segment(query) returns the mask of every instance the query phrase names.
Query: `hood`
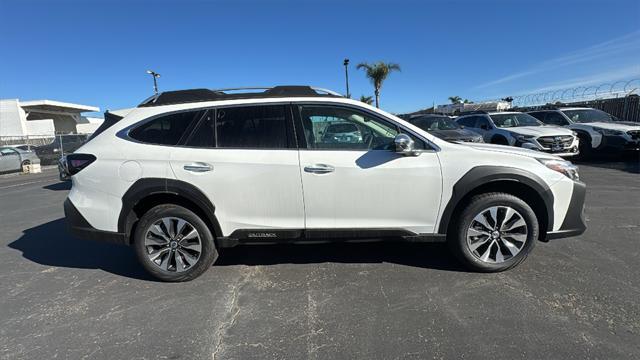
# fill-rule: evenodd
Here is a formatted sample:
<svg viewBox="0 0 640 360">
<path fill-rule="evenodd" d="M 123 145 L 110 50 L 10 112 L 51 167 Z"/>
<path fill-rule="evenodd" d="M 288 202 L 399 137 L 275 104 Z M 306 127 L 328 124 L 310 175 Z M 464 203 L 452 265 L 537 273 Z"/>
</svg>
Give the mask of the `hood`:
<svg viewBox="0 0 640 360">
<path fill-rule="evenodd" d="M 581 124 L 586 124 L 590 126 L 596 127 L 613 130 L 625 131 L 640 130 L 640 124 L 635 124 L 627 122 L 592 122 L 588 123 L 578 123 Z"/>
<path fill-rule="evenodd" d="M 550 136 L 567 135 L 571 135 L 574 133 L 570 130 L 565 128 L 554 126 L 518 126 L 520 127 L 501 128 L 504 130 L 518 134 L 524 135 L 535 136 Z"/>
<path fill-rule="evenodd" d="M 533 150 L 526 149 L 518 147 L 485 143 L 463 143 L 462 146 L 467 146 L 477 150 L 486 151 L 497 152 L 518 155 L 534 158 L 553 159 L 558 159 L 562 160 L 562 158 L 555 156 L 551 154 Z"/>
<path fill-rule="evenodd" d="M 475 132 L 465 129 L 457 129 L 453 130 L 439 130 L 427 131 L 430 133 L 444 140 L 450 141 L 455 140 L 467 139 L 481 137 L 481 135 Z"/>
</svg>

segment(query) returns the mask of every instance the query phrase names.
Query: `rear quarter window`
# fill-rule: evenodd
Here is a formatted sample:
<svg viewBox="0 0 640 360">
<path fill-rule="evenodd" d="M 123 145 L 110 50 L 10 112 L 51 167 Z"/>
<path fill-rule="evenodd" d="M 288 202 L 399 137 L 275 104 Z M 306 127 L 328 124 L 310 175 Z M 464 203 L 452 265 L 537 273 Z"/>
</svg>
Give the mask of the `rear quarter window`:
<svg viewBox="0 0 640 360">
<path fill-rule="evenodd" d="M 151 144 L 168 145 L 177 145 L 185 134 L 198 119 L 204 115 L 205 111 L 189 111 L 166 115 L 153 119 L 133 129 L 129 133 L 129 137 L 138 141 Z"/>
</svg>

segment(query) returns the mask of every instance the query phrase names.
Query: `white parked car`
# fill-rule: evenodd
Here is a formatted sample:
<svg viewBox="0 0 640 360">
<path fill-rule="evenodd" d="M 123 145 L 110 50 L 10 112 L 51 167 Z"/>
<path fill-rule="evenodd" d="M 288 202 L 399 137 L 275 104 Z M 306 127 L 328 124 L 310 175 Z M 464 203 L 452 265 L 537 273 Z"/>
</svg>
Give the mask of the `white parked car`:
<svg viewBox="0 0 640 360">
<path fill-rule="evenodd" d="M 586 185 L 579 181 L 576 166 L 556 156 L 537 151 L 487 144 L 454 144 L 438 138 L 386 112 L 327 91 L 304 86 L 288 86 L 241 94 L 228 90 L 191 90 L 168 92 L 150 98 L 63 159 L 63 170 L 71 176 L 72 186 L 64 210 L 72 232 L 81 237 L 132 245 L 143 267 L 157 278 L 167 281 L 185 281 L 199 276 L 215 262 L 220 248 L 244 244 L 372 240 L 446 241 L 463 264 L 476 271 L 501 271 L 517 265 L 527 257 L 537 241 L 578 235 L 584 232 L 583 207 Z M 329 123 L 353 124 L 359 134 L 346 142 L 320 135 Z"/>
<path fill-rule="evenodd" d="M 476 112 L 459 116 L 456 121 L 467 129 L 480 133 L 483 137 L 485 142 L 496 144 L 514 146 L 551 153 L 558 156 L 565 157 L 576 156 L 579 151 L 579 142 L 575 133 L 570 130 L 555 126 L 547 126 L 530 115 L 519 112 Z"/>
<path fill-rule="evenodd" d="M 589 155 L 592 151 L 611 151 L 615 152 L 626 151 L 636 151 L 640 150 L 640 124 L 636 123 L 620 121 L 604 111 L 590 108 L 568 108 L 563 108 L 543 110 L 529 112 L 529 114 L 535 117 L 544 123 L 559 126 L 564 126 L 577 133 L 580 140 L 581 147 L 580 152 L 585 156 Z"/>
</svg>

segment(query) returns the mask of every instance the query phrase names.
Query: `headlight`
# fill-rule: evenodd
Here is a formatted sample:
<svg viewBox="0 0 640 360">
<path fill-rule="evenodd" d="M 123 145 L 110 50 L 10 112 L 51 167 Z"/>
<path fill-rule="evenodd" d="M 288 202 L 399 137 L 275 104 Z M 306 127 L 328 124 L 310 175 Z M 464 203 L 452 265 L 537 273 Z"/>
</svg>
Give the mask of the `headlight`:
<svg viewBox="0 0 640 360">
<path fill-rule="evenodd" d="M 518 135 L 514 134 L 517 140 L 522 141 L 529 141 L 535 138 L 535 136 L 529 135 Z"/>
<path fill-rule="evenodd" d="M 626 133 L 622 131 L 609 129 L 599 128 L 595 127 L 597 128 L 592 128 L 596 131 L 606 136 L 622 136 Z"/>
<path fill-rule="evenodd" d="M 568 161 L 552 159 L 536 159 L 541 163 L 550 169 L 561 173 L 573 180 L 579 180 L 578 167 L 570 162 Z"/>
</svg>

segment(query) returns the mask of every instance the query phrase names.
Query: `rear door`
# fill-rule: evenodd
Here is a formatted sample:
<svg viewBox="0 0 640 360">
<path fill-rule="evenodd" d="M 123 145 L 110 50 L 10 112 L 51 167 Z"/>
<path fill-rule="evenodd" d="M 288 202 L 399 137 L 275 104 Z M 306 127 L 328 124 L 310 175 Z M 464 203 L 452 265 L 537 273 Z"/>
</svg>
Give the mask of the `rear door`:
<svg viewBox="0 0 640 360">
<path fill-rule="evenodd" d="M 277 239 L 296 232 L 277 231 L 284 229 L 300 230 L 304 228 L 304 210 L 299 162 L 290 109 L 287 104 L 268 104 L 225 107 L 208 110 L 187 138 L 171 151 L 170 160 L 171 168 L 178 179 L 197 186 L 207 195 L 215 207 L 215 214 L 225 236 Z"/>
</svg>

